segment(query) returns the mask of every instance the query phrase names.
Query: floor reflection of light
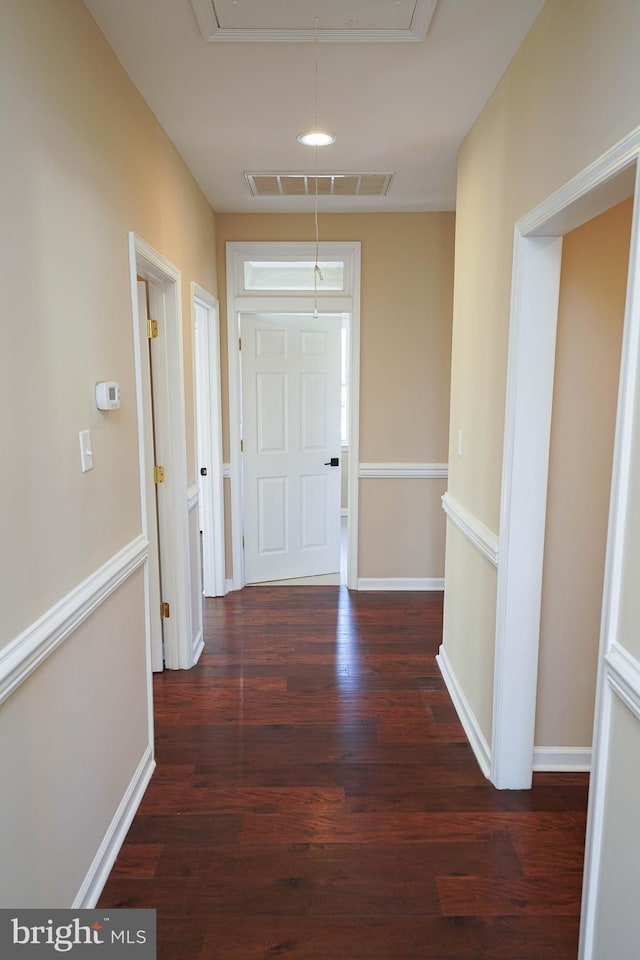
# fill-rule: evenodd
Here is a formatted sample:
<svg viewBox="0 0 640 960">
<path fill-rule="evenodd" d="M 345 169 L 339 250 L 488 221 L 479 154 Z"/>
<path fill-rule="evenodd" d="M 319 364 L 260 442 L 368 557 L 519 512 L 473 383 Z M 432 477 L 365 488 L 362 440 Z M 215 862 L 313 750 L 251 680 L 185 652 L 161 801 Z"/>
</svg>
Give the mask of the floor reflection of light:
<svg viewBox="0 0 640 960">
<path fill-rule="evenodd" d="M 358 642 L 357 632 L 349 590 L 344 586 L 339 587 L 336 632 L 336 649 L 335 666 L 338 689 L 351 689 L 352 683 L 345 682 L 354 676 L 354 671 L 357 666 Z"/>
</svg>

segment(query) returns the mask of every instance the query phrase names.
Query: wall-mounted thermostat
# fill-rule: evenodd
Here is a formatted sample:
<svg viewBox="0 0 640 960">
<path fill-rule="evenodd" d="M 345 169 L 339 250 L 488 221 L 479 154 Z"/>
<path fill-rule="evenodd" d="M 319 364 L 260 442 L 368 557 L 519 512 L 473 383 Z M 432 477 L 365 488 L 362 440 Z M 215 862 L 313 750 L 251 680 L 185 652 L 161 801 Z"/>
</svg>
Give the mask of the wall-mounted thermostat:
<svg viewBox="0 0 640 960">
<path fill-rule="evenodd" d="M 112 410 L 120 407 L 120 392 L 119 383 L 112 381 L 102 382 L 97 383 L 95 389 L 96 403 L 98 408 L 102 410 Z"/>
</svg>

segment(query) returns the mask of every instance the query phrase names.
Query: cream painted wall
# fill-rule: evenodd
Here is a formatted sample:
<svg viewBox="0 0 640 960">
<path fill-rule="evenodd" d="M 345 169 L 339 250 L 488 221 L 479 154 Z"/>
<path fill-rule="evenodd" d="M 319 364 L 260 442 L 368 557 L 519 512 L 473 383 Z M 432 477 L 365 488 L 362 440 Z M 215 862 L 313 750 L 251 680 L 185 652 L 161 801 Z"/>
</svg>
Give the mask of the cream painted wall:
<svg viewBox="0 0 640 960">
<path fill-rule="evenodd" d="M 372 478 L 361 481 L 359 506 L 360 514 L 359 549 L 360 578 L 442 578 L 444 574 L 444 525 L 441 499 L 446 489 L 446 480 L 403 479 L 397 480 Z M 397 520 L 405 516 L 412 519 L 403 524 Z"/>
<path fill-rule="evenodd" d="M 446 461 L 449 387 L 454 221 L 453 213 L 403 214 L 324 214 L 320 219 L 321 240 L 362 242 L 360 447 L 361 462 L 442 462 Z M 433 508 L 434 491 L 442 486 L 435 480 L 421 480 L 421 496 L 405 496 L 407 480 L 386 480 L 384 509 L 379 512 L 366 488 L 374 480 L 362 480 L 359 487 L 363 505 L 360 518 L 360 542 L 368 550 L 361 556 L 359 577 L 442 577 L 443 562 L 442 546 L 444 525 L 442 512 Z M 217 215 L 218 263 L 223 334 L 223 356 L 226 348 L 225 244 L 229 241 L 308 241 L 313 239 L 313 215 L 243 215 L 223 214 Z M 390 504 L 394 504 L 397 546 L 390 556 L 381 531 L 388 529 Z M 416 524 L 427 533 L 427 543 L 419 543 L 415 535 Z M 229 450 L 225 409 L 225 451 Z M 426 571 L 425 559 L 434 565 Z M 223 396 L 227 392 L 225 370 Z"/>
<path fill-rule="evenodd" d="M 190 482 L 194 477 L 189 280 L 216 293 L 214 215 L 176 151 L 125 74 L 81 0 L 7 0 L 0 11 L 0 254 L 0 424 L 3 496 L 0 500 L 0 665 L 3 648 L 141 532 L 127 233 L 132 229 L 182 270 Z M 149 743 L 142 571 L 110 596 L 0 708 L 0 743 L 3 783 L 0 804 L 2 831 L 1 902 L 43 906 L 70 905 Z M 121 410 L 107 414 L 96 411 L 93 385 L 104 378 L 120 381 Z M 94 471 L 81 474 L 78 432 L 89 427 L 93 435 Z"/>
<path fill-rule="evenodd" d="M 0 503 L 1 538 L 13 548 L 0 556 L 0 647 L 136 535 L 140 528 L 136 426 L 128 268 L 127 230 L 134 230 L 183 271 L 186 382 L 191 383 L 190 279 L 215 292 L 215 218 L 180 158 L 131 84 L 82 2 L 67 0 L 52 5 L 26 0 L 4 5 L 0 45 L 0 86 L 7 102 L 2 121 L 2 199 L 0 276 L 3 322 L 0 328 L 0 426 L 5 494 Z M 104 378 L 120 381 L 123 407 L 112 414 L 98 412 L 93 399 L 94 383 Z M 78 431 L 92 429 L 95 469 L 85 475 L 80 470 Z M 189 425 L 190 483 L 195 477 L 192 429 Z M 187 423 L 193 422 L 193 391 L 186 389 Z"/>
<path fill-rule="evenodd" d="M 0 708 L 0 768 L 2 772 L 0 835 L 2 858 L 0 865 L 0 902 L 3 907 L 68 907 L 73 902 L 148 744 L 145 649 L 138 638 L 144 635 L 143 570 L 139 570 L 98 608 Z"/>
<path fill-rule="evenodd" d="M 637 95 L 640 5 L 623 0 L 549 0 L 461 148 L 458 169 L 450 437 L 450 489 L 453 495 L 488 527 L 498 532 L 514 222 L 638 125 L 640 112 Z M 478 552 L 472 558 L 457 536 L 448 538 L 446 575 L 461 586 L 446 597 L 444 643 L 458 680 L 490 740 L 493 686 L 490 672 L 480 685 L 471 665 L 493 659 L 495 629 L 496 576 L 483 577 L 483 592 L 471 587 L 486 562 Z M 461 634 L 466 625 L 460 613 L 473 593 L 475 629 Z M 464 430 L 464 457 L 454 457 L 457 430 Z M 466 585 L 459 574 L 463 567 L 470 581 Z"/>
<path fill-rule="evenodd" d="M 556 353 L 542 599 L 536 735 L 536 746 L 591 747 L 612 461 L 631 224 L 632 200 L 625 201 L 564 237 L 563 244 Z"/>
</svg>

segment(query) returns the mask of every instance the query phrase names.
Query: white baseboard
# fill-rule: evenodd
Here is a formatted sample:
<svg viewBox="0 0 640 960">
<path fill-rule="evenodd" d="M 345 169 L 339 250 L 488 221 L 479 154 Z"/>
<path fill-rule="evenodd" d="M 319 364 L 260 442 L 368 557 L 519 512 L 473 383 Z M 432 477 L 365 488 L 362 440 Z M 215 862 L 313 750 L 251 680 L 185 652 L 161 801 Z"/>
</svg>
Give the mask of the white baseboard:
<svg viewBox="0 0 640 960">
<path fill-rule="evenodd" d="M 590 772 L 592 749 L 587 747 L 534 747 L 533 770 L 540 772 L 544 771 L 567 772 Z"/>
<path fill-rule="evenodd" d="M 444 578 L 359 578 L 357 582 L 357 589 L 363 591 L 444 591 Z"/>
<path fill-rule="evenodd" d="M 224 580 L 224 591 L 225 595 L 230 592 L 234 591 L 233 579 L 229 578 Z"/>
<path fill-rule="evenodd" d="M 491 750 L 468 701 L 459 684 L 443 645 L 441 645 L 436 660 L 457 713 L 479 765 L 485 777 L 489 778 L 491 769 Z"/>
<path fill-rule="evenodd" d="M 100 895 L 126 836 L 156 765 L 151 746 L 147 746 L 143 756 L 84 880 L 71 906 L 75 909 L 93 908 Z"/>
</svg>

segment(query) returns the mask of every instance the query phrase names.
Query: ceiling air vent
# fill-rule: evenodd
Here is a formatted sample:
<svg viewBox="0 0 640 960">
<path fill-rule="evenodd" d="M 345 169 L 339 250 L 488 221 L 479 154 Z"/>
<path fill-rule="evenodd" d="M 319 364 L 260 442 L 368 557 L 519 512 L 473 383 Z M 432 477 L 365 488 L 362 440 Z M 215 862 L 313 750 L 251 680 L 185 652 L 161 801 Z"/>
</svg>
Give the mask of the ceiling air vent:
<svg viewBox="0 0 640 960">
<path fill-rule="evenodd" d="M 337 196 L 341 197 L 362 196 L 386 196 L 393 173 L 328 173 L 317 175 L 317 192 L 319 196 Z M 316 176 L 300 173 L 245 173 L 244 175 L 253 196 L 260 197 L 297 197 L 314 196 L 316 191 Z"/>
</svg>

